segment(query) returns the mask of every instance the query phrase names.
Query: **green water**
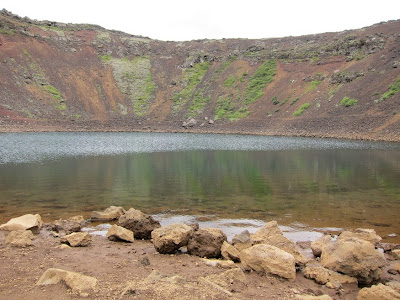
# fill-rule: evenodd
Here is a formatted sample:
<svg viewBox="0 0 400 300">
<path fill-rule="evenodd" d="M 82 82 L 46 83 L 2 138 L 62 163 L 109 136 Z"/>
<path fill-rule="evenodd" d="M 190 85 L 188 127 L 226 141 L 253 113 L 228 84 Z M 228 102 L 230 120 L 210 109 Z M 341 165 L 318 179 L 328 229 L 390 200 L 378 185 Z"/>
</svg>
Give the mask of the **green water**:
<svg viewBox="0 0 400 300">
<path fill-rule="evenodd" d="M 40 213 L 46 221 L 78 214 L 89 216 L 91 211 L 105 208 L 111 205 L 120 205 L 126 208 L 135 207 L 148 213 L 172 216 L 194 216 L 201 220 L 277 220 L 280 224 L 294 227 L 323 230 L 327 227 L 348 228 L 366 227 L 375 229 L 383 236 L 393 233 L 400 235 L 400 146 L 396 144 L 371 143 L 327 140 L 216 135 L 126 134 L 103 134 L 99 133 L 69 134 L 58 134 L 14 135 L 0 135 L 0 193 L 0 222 L 25 213 Z M 387 241 L 398 242 L 398 237 L 386 237 Z"/>
</svg>

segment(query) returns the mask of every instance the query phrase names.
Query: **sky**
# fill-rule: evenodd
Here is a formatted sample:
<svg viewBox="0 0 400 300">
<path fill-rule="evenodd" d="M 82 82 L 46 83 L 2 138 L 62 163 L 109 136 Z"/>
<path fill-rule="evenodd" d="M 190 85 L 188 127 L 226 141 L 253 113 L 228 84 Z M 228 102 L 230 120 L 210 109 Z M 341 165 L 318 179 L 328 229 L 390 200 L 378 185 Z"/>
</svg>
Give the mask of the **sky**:
<svg viewBox="0 0 400 300">
<path fill-rule="evenodd" d="M 252 0 L 241 1 L 233 0 L 200 0 L 194 1 L 186 0 L 124 0 L 105 1 L 101 0 L 65 0 L 61 1 L 49 0 L 1 0 L 0 9 L 4 8 L 23 17 L 27 16 L 32 19 L 57 21 L 67 23 L 83 23 L 96 24 L 109 29 L 119 30 L 127 33 L 149 37 L 153 39 L 179 41 L 198 39 L 245 38 L 265 38 L 291 36 L 356 29 L 384 21 L 400 19 L 400 0 L 381 0 L 377 1 L 341 0 L 330 1 L 318 0 L 276 0 L 272 1 Z"/>
</svg>

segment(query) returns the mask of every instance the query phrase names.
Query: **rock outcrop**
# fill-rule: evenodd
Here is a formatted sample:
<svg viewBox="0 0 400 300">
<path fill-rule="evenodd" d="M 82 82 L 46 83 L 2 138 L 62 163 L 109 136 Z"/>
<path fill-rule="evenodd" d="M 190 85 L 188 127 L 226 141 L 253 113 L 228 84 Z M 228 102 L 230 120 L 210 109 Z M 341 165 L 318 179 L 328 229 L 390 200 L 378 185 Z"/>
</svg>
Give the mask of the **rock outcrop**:
<svg viewBox="0 0 400 300">
<path fill-rule="evenodd" d="M 356 238 L 362 239 L 370 242 L 375 246 L 376 246 L 381 242 L 382 238 L 378 235 L 376 234 L 375 230 L 371 229 L 358 228 L 352 231 L 345 231 L 343 232 L 339 235 L 339 239 L 343 239 Z"/>
<path fill-rule="evenodd" d="M 122 207 L 115 206 L 111 206 L 102 211 L 93 211 L 91 215 L 91 220 L 100 221 L 109 221 L 118 219 L 121 216 L 125 213 L 125 209 Z"/>
<path fill-rule="evenodd" d="M 153 219 L 153 217 L 131 207 L 125 214 L 120 217 L 118 223 L 119 225 L 128 229 L 134 232 L 134 237 L 140 239 L 151 239 L 151 232 L 155 229 L 162 227 L 159 222 Z"/>
<path fill-rule="evenodd" d="M 26 247 L 31 246 L 33 245 L 33 241 L 32 241 L 34 237 L 32 232 L 29 230 L 18 230 L 14 231 L 11 231 L 8 235 L 5 240 L 5 243 L 16 247 Z"/>
<path fill-rule="evenodd" d="M 46 270 L 44 274 L 40 277 L 36 284 L 37 285 L 49 285 L 54 284 L 63 283 L 72 290 L 73 293 L 76 293 L 82 296 L 88 296 L 89 293 L 95 292 L 98 288 L 98 281 L 96 278 L 84 275 L 74 272 L 53 268 L 51 268 Z"/>
<path fill-rule="evenodd" d="M 353 283 L 357 284 L 358 282 L 356 278 L 345 275 L 339 273 L 325 268 L 317 264 L 308 264 L 304 270 L 304 275 L 306 278 L 313 279 L 320 284 L 325 284 L 329 287 L 330 286 L 341 287 L 342 284 Z"/>
<path fill-rule="evenodd" d="M 303 256 L 299 251 L 295 243 L 284 236 L 278 225 L 276 221 L 271 221 L 258 230 L 255 234 L 250 234 L 252 245 L 261 244 L 266 244 L 274 246 L 279 248 L 293 255 L 296 261 L 296 264 L 303 265 L 307 263 L 308 259 Z"/>
<path fill-rule="evenodd" d="M 72 247 L 85 247 L 89 245 L 91 241 L 91 237 L 90 237 L 89 233 L 85 232 L 79 232 L 77 233 L 73 233 L 64 236 L 60 239 L 61 243 L 65 243 L 70 245 Z"/>
<path fill-rule="evenodd" d="M 230 260 L 237 262 L 241 261 L 240 260 L 240 252 L 236 248 L 225 241 L 224 241 L 221 247 L 221 254 L 225 259 Z"/>
<path fill-rule="evenodd" d="M 360 290 L 357 296 L 357 300 L 391 300 L 400 299 L 400 293 L 396 291 L 389 286 L 384 285 L 380 283 L 381 284 L 371 286 L 370 288 L 367 287 Z"/>
<path fill-rule="evenodd" d="M 52 229 L 57 232 L 65 234 L 69 234 L 73 232 L 79 232 L 85 223 L 84 217 L 80 215 L 78 216 L 74 216 L 70 218 L 65 220 L 61 219 L 54 221 L 52 225 Z"/>
<path fill-rule="evenodd" d="M 10 219 L 7 223 L 0 225 L 0 230 L 12 231 L 21 230 L 26 230 L 28 229 L 34 232 L 34 233 L 39 232 L 43 224 L 41 217 L 39 214 L 27 214 L 22 216 Z"/>
<path fill-rule="evenodd" d="M 277 247 L 265 244 L 259 244 L 246 249 L 240 252 L 240 259 L 244 268 L 249 269 L 255 270 L 257 272 L 271 274 L 279 276 L 290 280 L 294 280 L 296 275 L 295 262 L 293 255 Z"/>
<path fill-rule="evenodd" d="M 204 229 L 199 229 L 198 231 L 194 232 L 192 236 L 189 240 L 187 248 L 188 249 L 188 253 L 192 255 L 196 255 L 202 257 L 213 258 L 217 258 L 221 256 L 221 247 L 224 241 L 228 240 L 226 236 L 219 228 L 206 228 Z"/>
<path fill-rule="evenodd" d="M 134 242 L 134 234 L 132 231 L 125 228 L 117 225 L 113 225 L 108 231 L 106 235 L 107 239 L 111 241 L 119 241 L 130 242 Z"/>
<path fill-rule="evenodd" d="M 323 250 L 323 248 L 331 243 L 332 239 L 333 238 L 329 235 L 324 235 L 311 243 L 311 248 L 314 255 L 314 256 L 318 257 L 322 255 L 321 254 Z"/>
<path fill-rule="evenodd" d="M 165 254 L 173 253 L 180 248 L 187 245 L 191 236 L 194 231 L 192 227 L 182 223 L 172 224 L 171 225 L 155 229 L 152 231 L 151 235 L 155 249 L 160 253 Z"/>
<path fill-rule="evenodd" d="M 365 240 L 354 238 L 346 239 L 342 238 L 324 248 L 321 257 L 321 262 L 324 267 L 357 278 L 359 282 L 369 284 L 379 280 L 381 278 L 382 272 L 381 268 L 385 265 L 386 261 L 384 255 L 376 249 L 373 244 Z"/>
</svg>

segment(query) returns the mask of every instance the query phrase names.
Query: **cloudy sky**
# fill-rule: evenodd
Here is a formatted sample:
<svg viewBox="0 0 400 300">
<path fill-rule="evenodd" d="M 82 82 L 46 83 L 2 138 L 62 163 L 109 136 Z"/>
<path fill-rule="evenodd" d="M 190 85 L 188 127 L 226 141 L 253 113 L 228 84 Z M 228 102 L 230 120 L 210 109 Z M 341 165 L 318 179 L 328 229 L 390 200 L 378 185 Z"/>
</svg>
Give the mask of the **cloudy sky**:
<svg viewBox="0 0 400 300">
<path fill-rule="evenodd" d="M 228 38 L 261 38 L 303 35 L 308 34 L 359 28 L 383 21 L 400 19 L 400 0 L 381 0 L 377 1 L 341 0 L 330 1 L 318 0 L 276 0 L 272 1 L 264 0 L 199 0 L 195 1 L 185 0 L 116 0 L 112 1 L 92 0 L 66 0 L 62 1 L 48 0 L 1 0 L 0 9 L 4 8 L 21 16 L 27 16 L 33 19 L 58 21 L 69 23 L 84 23 L 97 24 L 109 29 L 119 30 L 136 35 L 140 35 L 162 40 L 180 40 Z"/>
</svg>

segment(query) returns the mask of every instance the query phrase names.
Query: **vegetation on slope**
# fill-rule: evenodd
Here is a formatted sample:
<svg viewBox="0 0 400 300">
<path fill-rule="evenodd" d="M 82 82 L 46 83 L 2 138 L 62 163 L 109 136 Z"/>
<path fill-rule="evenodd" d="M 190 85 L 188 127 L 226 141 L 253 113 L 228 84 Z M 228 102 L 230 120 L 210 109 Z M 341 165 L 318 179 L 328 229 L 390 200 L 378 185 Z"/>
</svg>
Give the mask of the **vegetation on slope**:
<svg viewBox="0 0 400 300">
<path fill-rule="evenodd" d="M 248 105 L 256 101 L 264 95 L 263 90 L 267 84 L 272 82 L 276 73 L 276 64 L 275 60 L 268 60 L 262 64 L 256 71 L 253 76 L 251 76 L 248 82 L 244 97 L 245 98 L 244 105 Z"/>
<path fill-rule="evenodd" d="M 391 97 L 396 94 L 400 91 L 400 77 L 398 77 L 394 83 L 389 86 L 389 90 L 383 94 L 382 95 L 377 102 L 383 101 Z"/>
<path fill-rule="evenodd" d="M 202 104 L 208 102 L 202 97 L 201 92 L 197 94 L 197 97 L 195 97 L 195 92 L 203 78 L 210 66 L 210 62 L 204 62 L 196 64 L 191 68 L 185 69 L 182 82 L 185 84 L 185 87 L 179 92 L 173 95 L 171 99 L 174 102 L 173 107 L 173 111 L 176 112 L 182 109 L 184 105 L 188 102 L 193 98 L 194 101 L 192 109 L 192 112 L 202 106 Z"/>
</svg>

